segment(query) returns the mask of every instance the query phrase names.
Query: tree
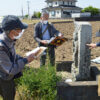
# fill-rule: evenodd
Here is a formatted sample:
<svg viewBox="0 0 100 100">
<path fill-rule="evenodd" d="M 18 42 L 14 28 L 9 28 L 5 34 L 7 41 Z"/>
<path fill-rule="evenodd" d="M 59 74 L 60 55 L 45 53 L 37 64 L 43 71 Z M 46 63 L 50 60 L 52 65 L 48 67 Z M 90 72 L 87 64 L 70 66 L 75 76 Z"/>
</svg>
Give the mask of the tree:
<svg viewBox="0 0 100 100">
<path fill-rule="evenodd" d="M 81 11 L 84 12 L 90 12 L 91 14 L 91 16 L 99 15 L 100 11 L 99 13 L 99 9 L 91 6 L 85 8 Z"/>
<path fill-rule="evenodd" d="M 39 18 L 41 17 L 41 13 L 39 12 L 38 11 L 36 15 L 38 19 Z"/>
<path fill-rule="evenodd" d="M 25 15 L 25 18 L 28 18 L 29 15 L 27 15 L 29 14 Z"/>
<path fill-rule="evenodd" d="M 41 17 L 41 13 L 39 12 L 34 12 L 33 16 L 31 17 L 34 18 L 40 18 Z"/>
</svg>

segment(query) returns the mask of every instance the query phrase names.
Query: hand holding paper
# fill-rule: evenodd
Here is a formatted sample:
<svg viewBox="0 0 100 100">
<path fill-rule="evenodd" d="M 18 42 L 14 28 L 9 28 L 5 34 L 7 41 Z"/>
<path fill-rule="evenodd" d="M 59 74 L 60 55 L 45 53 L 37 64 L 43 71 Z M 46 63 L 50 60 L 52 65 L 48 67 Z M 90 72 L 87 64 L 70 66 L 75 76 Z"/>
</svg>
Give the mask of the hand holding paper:
<svg viewBox="0 0 100 100">
<path fill-rule="evenodd" d="M 48 44 L 48 40 L 41 40 L 41 43 L 46 44 Z"/>
<path fill-rule="evenodd" d="M 42 55 L 42 53 L 48 48 L 46 47 L 38 47 L 33 50 L 27 53 L 26 54 L 27 57 L 26 57 L 28 61 L 28 63 L 32 62 L 32 61 Z"/>
<path fill-rule="evenodd" d="M 32 54 L 34 54 L 34 58 L 39 58 L 37 57 L 41 56 L 41 54 L 48 48 L 46 47 L 38 47 L 33 50 L 27 53 L 26 52 L 26 56 L 28 56 Z"/>
<path fill-rule="evenodd" d="M 28 63 L 32 62 L 35 58 L 35 54 L 33 53 L 34 54 L 30 54 L 30 55 L 26 57 L 28 61 Z"/>
</svg>

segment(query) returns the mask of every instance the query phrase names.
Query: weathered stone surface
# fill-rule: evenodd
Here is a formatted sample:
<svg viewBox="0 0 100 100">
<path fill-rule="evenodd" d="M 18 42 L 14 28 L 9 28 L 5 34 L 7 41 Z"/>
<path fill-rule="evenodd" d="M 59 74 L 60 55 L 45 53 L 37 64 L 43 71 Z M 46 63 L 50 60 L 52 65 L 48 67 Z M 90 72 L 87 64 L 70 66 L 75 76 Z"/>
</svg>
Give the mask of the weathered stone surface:
<svg viewBox="0 0 100 100">
<path fill-rule="evenodd" d="M 100 100 L 100 97 L 98 95 L 98 90 L 97 92 L 98 88 L 98 84 L 97 81 L 83 81 L 85 82 L 80 81 L 78 82 L 70 82 L 72 83 L 61 82 L 57 83 L 57 100 Z"/>
<path fill-rule="evenodd" d="M 73 80 L 88 80 L 90 77 L 90 50 L 86 45 L 86 44 L 91 43 L 92 34 L 92 30 L 91 25 L 87 22 L 75 22 L 75 31 L 73 37 L 73 59 L 74 63 L 72 65 L 72 69 L 71 71 L 73 76 Z"/>
<path fill-rule="evenodd" d="M 98 76 L 100 76 L 100 69 L 99 68 L 95 66 L 91 66 L 90 70 L 90 74 L 92 79 L 98 81 Z"/>
<path fill-rule="evenodd" d="M 56 67 L 57 71 L 64 71 L 71 72 L 71 68 L 73 61 L 58 61 L 60 62 L 56 62 Z"/>
</svg>

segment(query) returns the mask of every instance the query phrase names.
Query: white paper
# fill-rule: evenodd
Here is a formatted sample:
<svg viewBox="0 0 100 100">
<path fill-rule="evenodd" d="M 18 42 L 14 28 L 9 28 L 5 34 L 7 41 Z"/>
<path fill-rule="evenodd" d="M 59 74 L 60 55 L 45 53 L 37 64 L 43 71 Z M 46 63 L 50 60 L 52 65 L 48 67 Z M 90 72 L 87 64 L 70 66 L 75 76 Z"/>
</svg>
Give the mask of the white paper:
<svg viewBox="0 0 100 100">
<path fill-rule="evenodd" d="M 48 43 L 49 44 L 57 37 L 51 37 L 53 38 L 49 40 Z"/>
<path fill-rule="evenodd" d="M 100 64 L 100 57 L 95 58 L 97 59 L 92 59 L 91 62 L 95 63 Z"/>
<path fill-rule="evenodd" d="M 72 82 L 72 79 L 66 79 L 65 82 Z"/>
<path fill-rule="evenodd" d="M 53 37 L 49 40 L 46 40 L 49 45 L 56 37 Z"/>
<path fill-rule="evenodd" d="M 38 47 L 33 50 L 26 53 L 26 56 L 28 56 L 34 53 L 34 54 L 37 53 L 40 49 L 42 50 L 38 53 L 36 57 L 38 57 L 48 48 L 46 47 Z"/>
</svg>

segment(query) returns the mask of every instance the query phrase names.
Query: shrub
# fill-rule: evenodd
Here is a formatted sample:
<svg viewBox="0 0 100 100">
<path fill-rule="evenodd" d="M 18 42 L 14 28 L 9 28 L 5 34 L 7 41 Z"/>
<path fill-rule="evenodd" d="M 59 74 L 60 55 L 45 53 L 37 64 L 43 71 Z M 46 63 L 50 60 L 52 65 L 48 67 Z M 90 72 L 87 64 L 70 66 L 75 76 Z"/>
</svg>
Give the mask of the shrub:
<svg viewBox="0 0 100 100">
<path fill-rule="evenodd" d="M 37 69 L 31 68 L 27 70 L 26 68 L 25 70 L 22 77 L 18 80 L 17 80 L 16 84 L 17 82 L 17 88 L 21 88 L 21 93 L 20 93 L 23 98 L 25 98 L 22 100 L 55 100 L 57 91 L 56 90 L 56 83 L 61 80 L 61 77 L 56 75 L 56 72 L 54 67 L 50 67 L 46 68 L 47 67 L 43 67 L 39 69 Z"/>
<path fill-rule="evenodd" d="M 39 12 L 34 12 L 33 16 L 31 17 L 34 18 L 40 18 L 41 17 L 41 13 Z"/>
<path fill-rule="evenodd" d="M 30 15 L 25 15 L 25 18 L 28 18 L 29 16 Z"/>
</svg>

